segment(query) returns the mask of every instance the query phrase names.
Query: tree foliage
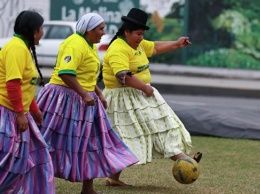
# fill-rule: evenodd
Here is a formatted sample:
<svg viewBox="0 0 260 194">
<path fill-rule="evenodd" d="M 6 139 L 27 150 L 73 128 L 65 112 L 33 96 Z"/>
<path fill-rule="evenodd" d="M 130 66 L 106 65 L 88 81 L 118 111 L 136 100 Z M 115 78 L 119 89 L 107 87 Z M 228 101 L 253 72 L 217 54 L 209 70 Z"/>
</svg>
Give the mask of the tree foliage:
<svg viewBox="0 0 260 194">
<path fill-rule="evenodd" d="M 185 52 L 185 63 L 191 65 L 210 66 L 219 67 L 259 69 L 260 63 L 260 41 L 259 37 L 260 31 L 260 0 L 195 0 L 180 0 L 172 5 L 170 13 L 163 19 L 164 27 L 162 32 L 156 31 L 156 25 L 152 23 L 149 24 L 151 28 L 146 34 L 146 38 L 153 40 L 175 40 L 179 37 L 184 35 L 184 17 L 187 13 L 188 15 L 187 33 L 193 46 L 158 56 L 152 58 L 151 61 L 171 64 L 183 62 L 183 49 Z M 185 12 L 185 1 L 189 3 L 188 13 Z"/>
<path fill-rule="evenodd" d="M 259 48 L 260 42 L 258 39 L 260 31 L 260 1 L 256 0 L 246 1 L 248 0 L 198 0 L 194 1 L 190 0 L 189 13 L 189 36 L 195 46 L 188 49 L 189 59 L 187 63 L 191 65 L 213 66 L 216 67 L 240 68 L 259 69 L 260 50 Z"/>
</svg>

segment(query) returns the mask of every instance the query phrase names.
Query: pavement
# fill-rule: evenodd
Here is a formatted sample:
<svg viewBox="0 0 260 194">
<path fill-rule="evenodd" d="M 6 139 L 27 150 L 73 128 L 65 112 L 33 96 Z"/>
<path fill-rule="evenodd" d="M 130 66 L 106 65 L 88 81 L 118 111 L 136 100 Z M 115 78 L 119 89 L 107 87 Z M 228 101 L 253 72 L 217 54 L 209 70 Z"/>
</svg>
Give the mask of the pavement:
<svg viewBox="0 0 260 194">
<path fill-rule="evenodd" d="M 152 75 L 152 79 L 151 84 L 161 92 L 159 93 L 170 94 L 182 94 L 193 95 L 216 96 L 237 97 L 256 98 L 260 98 L 260 71 L 252 70 L 230 69 L 220 68 L 202 67 L 198 67 L 182 65 L 172 65 L 151 63 L 150 68 Z M 47 83 L 51 75 L 52 69 L 50 68 L 41 68 L 42 73 L 45 79 L 45 83 Z M 103 86 L 101 83 L 100 85 L 101 89 Z"/>
<path fill-rule="evenodd" d="M 152 79 L 151 84 L 155 87 L 162 93 L 171 94 L 169 93 L 184 94 L 195 95 L 218 96 L 238 97 L 259 98 L 260 96 L 260 71 L 249 70 L 231 69 L 220 68 L 202 67 L 198 67 L 182 65 L 151 64 L 150 68 L 152 75 Z"/>
</svg>

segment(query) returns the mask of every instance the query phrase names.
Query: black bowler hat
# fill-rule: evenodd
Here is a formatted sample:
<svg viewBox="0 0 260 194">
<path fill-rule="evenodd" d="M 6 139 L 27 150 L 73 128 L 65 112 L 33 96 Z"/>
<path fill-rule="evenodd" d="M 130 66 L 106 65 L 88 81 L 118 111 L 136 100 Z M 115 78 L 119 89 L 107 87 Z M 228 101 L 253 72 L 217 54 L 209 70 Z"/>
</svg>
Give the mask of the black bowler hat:
<svg viewBox="0 0 260 194">
<path fill-rule="evenodd" d="M 128 16 L 123 16 L 121 17 L 122 21 L 126 22 L 131 23 L 140 27 L 143 29 L 148 30 L 150 29 L 146 24 L 148 18 L 148 14 L 141 10 L 136 8 L 132 8 L 127 15 Z"/>
</svg>

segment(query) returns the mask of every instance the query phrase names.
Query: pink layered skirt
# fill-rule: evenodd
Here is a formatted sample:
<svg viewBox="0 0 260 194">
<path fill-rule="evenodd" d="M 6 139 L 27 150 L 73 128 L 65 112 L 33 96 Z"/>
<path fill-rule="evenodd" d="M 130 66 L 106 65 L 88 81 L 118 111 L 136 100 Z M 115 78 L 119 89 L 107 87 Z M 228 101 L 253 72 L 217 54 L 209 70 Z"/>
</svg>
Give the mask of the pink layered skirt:
<svg viewBox="0 0 260 194">
<path fill-rule="evenodd" d="M 0 105 L 0 193 L 7 194 L 19 193 L 20 194 L 33 194 L 37 193 L 46 194 L 51 194 L 55 193 L 54 176 L 52 163 L 47 144 L 45 142 L 38 128 L 29 112 L 26 115 L 29 125 L 28 129 L 24 132 L 19 132 L 16 116 L 14 112 Z"/>
<path fill-rule="evenodd" d="M 88 92 L 96 101 L 95 106 L 87 106 L 79 95 L 70 88 L 52 84 L 49 84 L 43 88 L 38 96 L 37 102 L 44 116 L 44 122 L 41 129 L 40 129 L 49 147 L 49 151 L 51 155 L 53 163 L 55 176 L 61 178 L 74 182 L 81 182 L 88 179 L 106 177 L 119 171 L 138 162 L 136 157 L 122 141 L 112 128 L 102 104 L 95 92 Z"/>
</svg>

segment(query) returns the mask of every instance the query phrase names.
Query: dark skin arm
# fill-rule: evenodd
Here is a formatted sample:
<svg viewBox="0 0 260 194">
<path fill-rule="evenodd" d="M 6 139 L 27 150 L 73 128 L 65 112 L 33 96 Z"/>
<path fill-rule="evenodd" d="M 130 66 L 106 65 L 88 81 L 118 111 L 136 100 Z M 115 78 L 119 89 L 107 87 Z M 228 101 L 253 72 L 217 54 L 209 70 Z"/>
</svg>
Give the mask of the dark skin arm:
<svg viewBox="0 0 260 194">
<path fill-rule="evenodd" d="M 38 111 L 32 112 L 30 112 L 31 115 L 38 126 L 41 126 L 43 122 L 43 116 L 41 111 L 39 109 Z"/>
<path fill-rule="evenodd" d="M 164 53 L 181 48 L 191 45 L 191 42 L 190 42 L 188 37 L 180 37 L 178 40 L 174 41 L 155 41 L 155 46 L 153 55 L 158 55 Z"/>
<path fill-rule="evenodd" d="M 26 118 L 24 110 L 22 110 L 18 112 L 15 112 L 18 124 L 18 126 L 21 131 L 22 132 L 26 131 L 28 127 L 29 126 L 27 116 Z M 14 79 L 9 81 L 14 81 L 19 83 L 21 82 L 20 79 Z M 21 88 L 16 88 L 16 89 L 21 90 Z M 13 93 L 14 89 L 12 89 L 12 91 Z M 20 92 L 22 93 L 22 91 L 17 91 Z M 8 81 L 7 84 L 9 83 Z M 22 98 L 22 96 L 20 97 Z M 20 100 L 22 101 L 22 99 Z"/>
<path fill-rule="evenodd" d="M 98 86 L 96 86 L 95 89 L 95 91 L 97 95 L 102 103 L 105 109 L 107 109 L 108 105 L 107 106 L 107 102 L 102 93 L 102 92 Z"/>
<path fill-rule="evenodd" d="M 60 75 L 61 78 L 65 84 L 71 88 L 82 97 L 83 101 L 88 105 L 86 106 L 94 106 L 95 103 L 94 98 L 89 95 L 88 92 L 83 89 L 83 88 L 78 82 L 75 76 L 73 75 L 68 74 L 67 74 Z"/>
<path fill-rule="evenodd" d="M 138 79 L 136 76 L 132 75 L 133 76 L 126 75 L 125 80 L 125 84 L 128 86 L 138 89 L 142 91 L 149 97 L 153 95 L 153 88 L 149 85 L 146 84 Z"/>
<path fill-rule="evenodd" d="M 20 111 L 22 112 L 16 112 L 17 121 L 20 129 L 22 133 L 23 132 L 26 131 L 28 127 L 28 121 L 25 115 L 24 111 Z"/>
<path fill-rule="evenodd" d="M 153 55 L 158 55 L 164 53 L 181 48 L 185 47 L 186 46 L 191 45 L 191 42 L 190 42 L 188 37 L 180 37 L 178 40 L 174 41 L 155 41 L 155 46 Z M 132 87 L 138 89 L 142 91 L 149 97 L 153 95 L 153 88 L 149 85 L 146 84 L 139 80 L 136 76 L 132 75 L 133 76 L 126 75 L 125 79 L 125 83 L 127 86 Z"/>
</svg>

